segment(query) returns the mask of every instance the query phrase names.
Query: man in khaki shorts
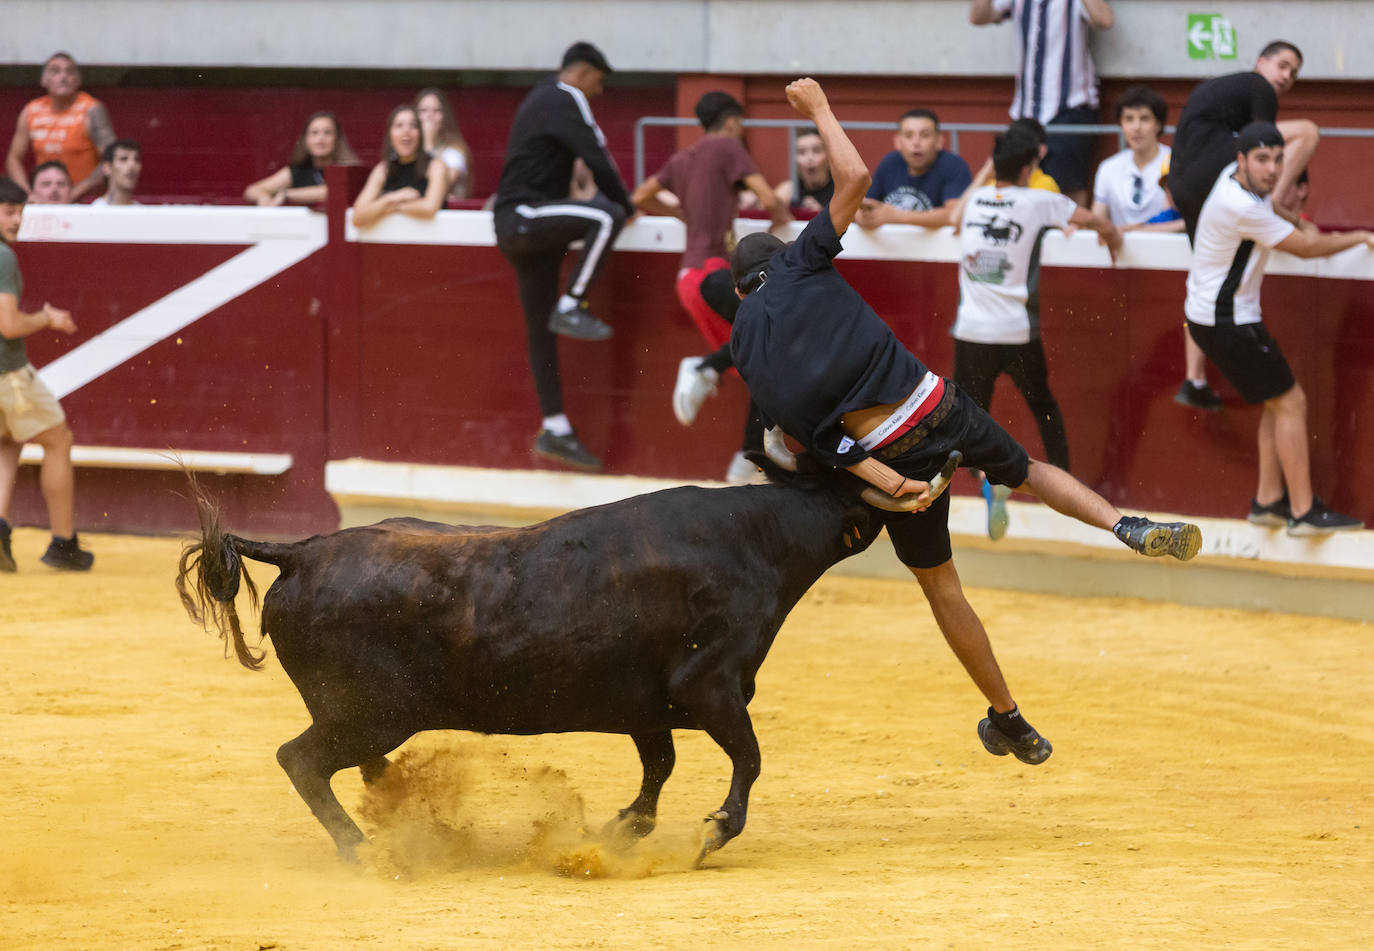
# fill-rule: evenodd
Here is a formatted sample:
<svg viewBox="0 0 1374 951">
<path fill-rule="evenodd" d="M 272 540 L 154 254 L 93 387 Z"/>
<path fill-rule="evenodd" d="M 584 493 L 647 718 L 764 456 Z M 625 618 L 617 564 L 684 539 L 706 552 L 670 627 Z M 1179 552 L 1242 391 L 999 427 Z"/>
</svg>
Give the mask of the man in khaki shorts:
<svg viewBox="0 0 1374 951">
<path fill-rule="evenodd" d="M 47 305 L 33 314 L 19 311 L 23 282 L 12 247 L 17 239 L 27 193 L 9 178 L 0 177 L 0 571 L 16 572 L 11 546 L 11 528 L 7 520 L 23 443 L 32 442 L 44 447 L 40 479 L 53 537 L 41 561 L 52 567 L 65 570 L 89 570 L 94 555 L 80 548 L 74 527 L 74 483 L 71 459 L 72 435 L 57 399 L 39 379 L 27 358 L 24 338 L 46 328 L 70 334 L 77 330 L 69 312 Z"/>
</svg>

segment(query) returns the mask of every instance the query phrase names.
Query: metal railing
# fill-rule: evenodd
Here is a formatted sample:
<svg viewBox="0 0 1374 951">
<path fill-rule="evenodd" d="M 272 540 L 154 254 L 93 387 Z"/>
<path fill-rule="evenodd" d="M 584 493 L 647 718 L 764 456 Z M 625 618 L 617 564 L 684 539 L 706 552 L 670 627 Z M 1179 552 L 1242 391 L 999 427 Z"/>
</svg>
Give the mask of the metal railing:
<svg viewBox="0 0 1374 951">
<path fill-rule="evenodd" d="M 651 127 L 699 127 L 698 120 L 682 117 L 651 117 L 638 118 L 634 127 L 634 184 L 638 186 L 645 178 L 645 129 Z M 745 128 L 786 129 L 788 137 L 788 166 L 796 189 L 796 140 L 799 131 L 815 126 L 813 122 L 803 119 L 744 119 Z M 959 154 L 959 133 L 1000 133 L 1006 130 L 1008 123 L 984 123 L 953 122 L 940 124 L 940 130 L 949 134 L 948 150 Z M 1125 148 L 1125 138 L 1119 126 L 1114 124 L 1094 124 L 1090 125 L 1050 125 L 1046 131 L 1053 134 L 1086 135 L 1116 135 L 1119 149 Z M 1374 138 L 1374 128 L 1323 128 L 1319 131 L 1324 138 Z M 893 122 L 845 121 L 839 124 L 847 130 L 896 132 Z M 1171 125 L 1165 128 L 1163 134 L 1172 134 L 1176 128 Z"/>
</svg>

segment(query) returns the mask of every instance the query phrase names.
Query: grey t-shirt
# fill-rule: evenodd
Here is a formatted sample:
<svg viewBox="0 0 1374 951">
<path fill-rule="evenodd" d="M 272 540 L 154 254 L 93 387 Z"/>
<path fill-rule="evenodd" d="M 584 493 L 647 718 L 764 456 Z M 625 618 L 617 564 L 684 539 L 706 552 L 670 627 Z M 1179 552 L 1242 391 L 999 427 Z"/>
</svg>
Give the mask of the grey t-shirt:
<svg viewBox="0 0 1374 951">
<path fill-rule="evenodd" d="M 17 305 L 22 295 L 22 279 L 18 266 L 17 257 L 7 244 L 0 242 L 0 294 L 13 294 Z M 23 368 L 28 362 L 24 339 L 20 338 L 12 339 L 0 336 L 0 374 Z"/>
</svg>

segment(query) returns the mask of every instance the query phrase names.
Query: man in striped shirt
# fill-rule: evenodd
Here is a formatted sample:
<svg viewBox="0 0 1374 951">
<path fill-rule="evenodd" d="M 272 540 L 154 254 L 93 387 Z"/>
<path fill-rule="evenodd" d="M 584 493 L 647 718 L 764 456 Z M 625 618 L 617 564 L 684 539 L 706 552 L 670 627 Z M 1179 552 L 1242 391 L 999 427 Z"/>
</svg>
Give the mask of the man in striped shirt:
<svg viewBox="0 0 1374 951">
<path fill-rule="evenodd" d="M 969 21 L 975 25 L 995 24 L 1011 19 L 1016 31 L 1019 57 L 1014 98 L 1009 112 L 1013 119 L 1034 118 L 1046 125 L 1092 125 L 1098 121 L 1098 80 L 1087 44 L 1089 28 L 1110 29 L 1115 17 L 1107 0 L 972 0 Z M 1057 182 L 1062 192 L 1081 205 L 1088 205 L 1094 137 L 1090 135 L 1051 135 L 1048 152 L 1042 164 L 1043 170 Z"/>
<path fill-rule="evenodd" d="M 1194 243 L 1194 253 L 1187 280 L 1185 311 L 1191 336 L 1247 403 L 1264 405 L 1258 429 L 1259 476 L 1248 519 L 1254 524 L 1286 528 L 1291 536 L 1315 535 L 1364 527 L 1359 520 L 1329 509 L 1313 494 L 1309 461 L 1306 399 L 1278 345 L 1261 320 L 1260 285 L 1271 248 L 1303 258 L 1328 256 L 1361 244 L 1374 247 L 1374 232 L 1323 233 L 1273 202 L 1273 193 L 1283 171 L 1285 143 L 1279 128 L 1271 122 L 1251 122 L 1236 137 L 1236 161 L 1222 172 L 1200 211 Z"/>
</svg>

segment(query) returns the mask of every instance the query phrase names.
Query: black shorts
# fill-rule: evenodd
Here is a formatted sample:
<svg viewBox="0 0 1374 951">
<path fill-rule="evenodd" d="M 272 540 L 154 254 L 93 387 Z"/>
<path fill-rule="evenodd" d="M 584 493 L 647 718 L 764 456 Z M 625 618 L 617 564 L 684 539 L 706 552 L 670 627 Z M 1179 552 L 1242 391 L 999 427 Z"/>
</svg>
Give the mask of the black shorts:
<svg viewBox="0 0 1374 951">
<path fill-rule="evenodd" d="M 951 451 L 956 449 L 963 453 L 962 465 L 982 470 L 992 483 L 1017 487 L 1025 483 L 1028 474 L 1029 458 L 1024 448 L 986 412 L 952 382 L 946 379 L 946 394 L 930 417 L 944 410 L 946 415 L 917 443 L 892 459 L 882 458 L 881 449 L 874 454 L 903 476 L 928 481 L 939 471 Z M 949 496 L 947 491 L 926 511 L 912 514 L 890 513 L 884 520 L 897 555 L 904 564 L 914 568 L 935 568 L 952 558 L 948 528 Z"/>
<path fill-rule="evenodd" d="M 1296 384 L 1292 371 L 1277 342 L 1262 323 L 1214 326 L 1203 325 L 1188 321 L 1187 326 L 1193 340 L 1247 403 L 1258 404 L 1285 394 Z"/>
<path fill-rule="evenodd" d="M 1089 188 L 1092 183 L 1093 158 L 1098 136 L 1091 134 L 1050 134 L 1047 140 L 1048 150 L 1041 164 L 1042 170 L 1054 179 L 1063 193 Z M 1066 109 L 1057 114 L 1047 125 L 1092 125 L 1098 122 L 1097 108 L 1086 106 L 1079 106 Z"/>
</svg>

